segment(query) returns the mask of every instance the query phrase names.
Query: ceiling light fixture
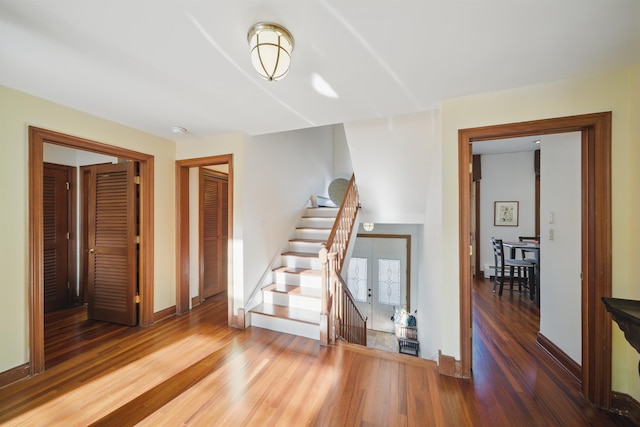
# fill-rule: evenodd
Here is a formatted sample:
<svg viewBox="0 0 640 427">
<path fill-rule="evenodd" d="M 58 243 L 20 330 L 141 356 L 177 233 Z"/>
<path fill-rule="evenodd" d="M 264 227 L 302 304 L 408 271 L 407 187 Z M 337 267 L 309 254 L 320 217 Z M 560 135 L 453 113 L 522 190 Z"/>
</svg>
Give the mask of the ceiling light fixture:
<svg viewBox="0 0 640 427">
<path fill-rule="evenodd" d="M 267 80 L 271 81 L 278 80 L 284 77 L 289 69 L 294 43 L 293 37 L 289 31 L 280 25 L 273 23 L 260 22 L 254 25 L 249 29 L 247 37 L 251 50 L 251 58 L 252 64 L 258 73 Z"/>
<path fill-rule="evenodd" d="M 177 126 L 171 126 L 171 131 L 176 134 L 182 134 L 187 133 L 187 129 L 183 127 Z"/>
<path fill-rule="evenodd" d="M 363 222 L 363 227 L 365 231 L 372 231 L 374 228 L 374 223 L 365 222 L 364 224 Z"/>
</svg>

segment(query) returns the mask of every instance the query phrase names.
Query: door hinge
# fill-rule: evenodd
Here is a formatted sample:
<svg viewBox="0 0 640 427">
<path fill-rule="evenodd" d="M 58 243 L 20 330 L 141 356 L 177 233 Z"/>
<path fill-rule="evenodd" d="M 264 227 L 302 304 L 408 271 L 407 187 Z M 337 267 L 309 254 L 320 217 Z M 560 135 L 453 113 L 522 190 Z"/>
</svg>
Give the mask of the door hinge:
<svg viewBox="0 0 640 427">
<path fill-rule="evenodd" d="M 472 256 L 473 256 L 473 246 L 471 245 L 469 245 L 469 255 Z"/>
<path fill-rule="evenodd" d="M 66 239 L 69 240 L 70 238 L 70 234 L 68 231 L 66 234 Z"/>
<path fill-rule="evenodd" d="M 135 299 L 135 303 L 138 304 L 140 303 L 140 297 L 138 293 L 136 293 Z"/>
<path fill-rule="evenodd" d="M 134 183 L 139 185 L 140 183 L 140 176 L 135 176 L 134 179 Z"/>
<path fill-rule="evenodd" d="M 70 190 L 70 184 L 67 180 L 66 185 L 66 190 Z"/>
<path fill-rule="evenodd" d="M 68 280 L 67 284 L 67 288 L 69 291 L 70 287 L 70 283 Z"/>
<path fill-rule="evenodd" d="M 138 234 L 136 237 L 136 244 L 140 244 L 140 237 Z"/>
<path fill-rule="evenodd" d="M 469 163 L 469 172 L 471 175 L 473 167 L 472 163 Z"/>
</svg>

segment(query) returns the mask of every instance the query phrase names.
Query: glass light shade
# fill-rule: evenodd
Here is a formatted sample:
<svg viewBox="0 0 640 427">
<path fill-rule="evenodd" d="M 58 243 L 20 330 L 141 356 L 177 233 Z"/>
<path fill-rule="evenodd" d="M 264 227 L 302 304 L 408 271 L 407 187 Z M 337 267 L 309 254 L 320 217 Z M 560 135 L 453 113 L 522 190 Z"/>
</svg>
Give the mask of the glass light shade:
<svg viewBox="0 0 640 427">
<path fill-rule="evenodd" d="M 251 58 L 252 64 L 258 73 L 264 78 L 269 81 L 278 80 L 285 76 L 289 69 L 294 43 L 293 37 L 285 28 L 277 24 L 269 23 L 259 23 L 252 26 L 248 33 L 248 40 L 251 50 Z"/>
<path fill-rule="evenodd" d="M 372 231 L 374 228 L 374 223 L 370 223 L 366 222 L 362 224 L 365 231 Z"/>
</svg>

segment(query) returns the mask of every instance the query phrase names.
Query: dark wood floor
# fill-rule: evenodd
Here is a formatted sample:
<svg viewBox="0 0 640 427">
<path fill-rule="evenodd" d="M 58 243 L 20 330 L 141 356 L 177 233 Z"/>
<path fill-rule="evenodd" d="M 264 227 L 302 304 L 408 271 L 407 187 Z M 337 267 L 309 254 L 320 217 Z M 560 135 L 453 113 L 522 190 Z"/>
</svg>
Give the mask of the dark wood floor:
<svg viewBox="0 0 640 427">
<path fill-rule="evenodd" d="M 123 327 L 88 321 L 76 321 L 61 313 L 49 316 L 46 334 L 46 372 L 0 390 L 0 424 L 35 426 L 49 425 L 248 426 L 281 425 L 358 426 L 622 426 L 633 425 L 625 419 L 593 407 L 581 397 L 578 384 L 543 353 L 534 342 L 539 320 L 538 310 L 516 292 L 506 292 L 501 299 L 493 294 L 489 281 L 478 281 L 474 287 L 473 380 L 462 380 L 438 375 L 435 363 L 409 356 L 344 344 L 324 348 L 312 340 L 254 328 L 243 331 L 226 327 L 226 297 L 210 299 L 190 313 L 143 329 Z"/>
</svg>

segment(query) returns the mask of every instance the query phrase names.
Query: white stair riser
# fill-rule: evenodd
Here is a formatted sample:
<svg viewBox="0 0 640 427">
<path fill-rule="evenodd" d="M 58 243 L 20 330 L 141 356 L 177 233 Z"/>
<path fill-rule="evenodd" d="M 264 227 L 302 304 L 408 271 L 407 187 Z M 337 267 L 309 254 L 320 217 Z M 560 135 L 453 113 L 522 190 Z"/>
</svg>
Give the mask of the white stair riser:
<svg viewBox="0 0 640 427">
<path fill-rule="evenodd" d="M 316 340 L 320 339 L 320 329 L 318 325 L 314 325 L 307 323 L 299 322 L 287 319 L 264 315 L 257 313 L 251 313 L 251 323 L 252 327 L 259 327 L 284 333 L 301 336 Z"/>
<path fill-rule="evenodd" d="M 293 252 L 302 252 L 315 253 L 319 253 L 321 247 L 321 243 L 314 242 L 294 241 L 289 241 L 289 250 Z"/>
<path fill-rule="evenodd" d="M 315 270 L 321 270 L 322 266 L 318 257 L 311 257 L 289 256 L 283 256 L 282 258 L 285 266 L 292 268 L 303 268 Z"/>
<path fill-rule="evenodd" d="M 288 284 L 295 285 L 304 286 L 316 289 L 320 289 L 321 285 L 321 276 L 315 275 L 295 274 L 280 272 L 274 272 L 273 275 L 274 282 L 280 284 Z"/>
<path fill-rule="evenodd" d="M 265 291 L 263 294 L 264 303 L 274 304 L 315 311 L 320 312 L 321 304 L 321 299 L 317 298 L 289 294 L 278 292 Z"/>
<path fill-rule="evenodd" d="M 320 217 L 318 216 L 326 217 L 330 217 L 334 218 L 337 216 L 338 210 L 337 208 L 317 208 L 313 209 L 311 208 L 307 208 L 305 216 Z"/>
<path fill-rule="evenodd" d="M 327 217 L 313 217 L 311 218 L 302 218 L 300 222 L 300 226 L 303 227 L 322 228 L 326 228 L 330 229 L 334 226 L 335 218 Z"/>
<path fill-rule="evenodd" d="M 301 239 L 312 239 L 326 241 L 330 235 L 331 229 L 324 229 L 302 228 L 297 228 L 295 234 L 296 238 Z"/>
</svg>

